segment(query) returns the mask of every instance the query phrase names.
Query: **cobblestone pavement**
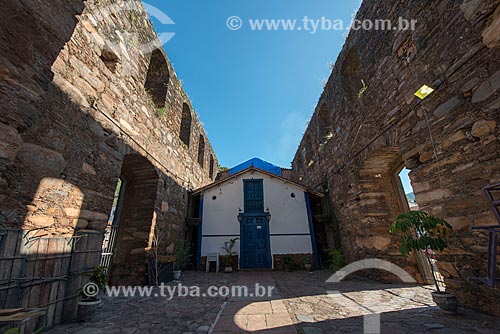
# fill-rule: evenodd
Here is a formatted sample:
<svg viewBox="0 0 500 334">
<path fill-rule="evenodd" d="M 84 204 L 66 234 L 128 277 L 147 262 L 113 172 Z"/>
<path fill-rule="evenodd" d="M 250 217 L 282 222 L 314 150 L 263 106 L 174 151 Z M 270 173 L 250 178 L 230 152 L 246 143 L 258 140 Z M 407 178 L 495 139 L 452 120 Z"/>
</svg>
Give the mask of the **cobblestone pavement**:
<svg viewBox="0 0 500 334">
<path fill-rule="evenodd" d="M 69 333 L 80 334 L 144 334 L 163 333 L 167 334 L 193 333 L 197 331 L 207 333 L 226 298 L 218 297 L 203 298 L 193 297 L 175 297 L 170 300 L 160 297 L 124 297 L 114 298 L 106 297 L 91 321 L 83 323 L 78 323 L 58 326 L 46 333 L 53 334 L 65 334 Z M 196 272 L 185 272 L 181 279 L 183 286 L 199 286 L 201 291 L 206 291 L 210 285 L 225 286 L 232 286 L 237 278 L 237 275 Z M 158 289 L 153 293 L 160 293 Z"/>
<path fill-rule="evenodd" d="M 472 333 L 491 334 L 500 332 L 500 320 L 462 308 L 457 315 L 448 315 L 438 309 L 431 300 L 431 287 L 387 284 L 381 284 L 362 278 L 351 278 L 337 284 L 324 283 L 332 272 L 320 271 L 314 273 L 300 272 L 242 272 L 231 274 L 220 274 L 196 272 L 186 272 L 181 283 L 186 286 L 199 286 L 203 293 L 210 286 L 247 286 L 252 294 L 257 283 L 264 287 L 274 286 L 271 295 L 263 297 L 175 297 L 171 300 L 164 298 L 147 298 L 135 297 L 106 298 L 95 317 L 89 322 L 58 326 L 47 333 L 52 334 L 73 333 L 77 334 L 154 333 L 280 333 L 318 334 L 323 333 L 363 333 L 365 315 L 381 313 L 380 333 L 410 333 L 451 334 Z M 377 321 L 373 316 L 367 321 Z"/>
</svg>

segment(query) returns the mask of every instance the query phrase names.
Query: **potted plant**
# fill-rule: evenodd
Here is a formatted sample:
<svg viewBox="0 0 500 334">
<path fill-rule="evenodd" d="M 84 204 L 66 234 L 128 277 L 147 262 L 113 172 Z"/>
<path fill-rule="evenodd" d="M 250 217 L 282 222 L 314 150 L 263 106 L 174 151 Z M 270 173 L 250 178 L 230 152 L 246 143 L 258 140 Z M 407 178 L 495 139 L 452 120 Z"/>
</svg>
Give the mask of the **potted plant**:
<svg viewBox="0 0 500 334">
<path fill-rule="evenodd" d="M 174 269 L 173 273 L 174 281 L 178 281 L 182 275 L 182 271 L 187 265 L 191 256 L 190 251 L 190 245 L 188 244 L 183 240 L 179 242 L 178 242 L 175 248 L 175 258 Z"/>
<path fill-rule="evenodd" d="M 285 255 L 283 258 L 283 267 L 286 272 L 290 272 L 292 270 L 293 264 L 293 258 L 289 255 Z"/>
<path fill-rule="evenodd" d="M 106 268 L 102 267 L 95 267 L 92 272 L 88 274 L 89 280 L 87 284 L 81 289 L 80 293 L 81 299 L 78 304 L 77 317 L 79 321 L 89 321 L 95 313 L 96 308 L 102 302 L 99 296 L 100 291 L 106 287 L 108 279 L 107 274 Z"/>
<path fill-rule="evenodd" d="M 307 271 L 312 271 L 312 265 L 311 258 L 308 256 L 304 258 L 304 266 Z"/>
<path fill-rule="evenodd" d="M 401 232 L 403 235 L 401 241 L 401 254 L 406 257 L 413 251 L 423 251 L 431 268 L 432 275 L 437 291 L 432 293 L 433 300 L 440 308 L 449 313 L 456 313 L 458 305 L 457 299 L 453 294 L 441 291 L 436 276 L 436 271 L 431 259 L 431 252 L 438 250 L 443 251 L 447 246 L 446 242 L 444 239 L 449 233 L 452 228 L 445 220 L 431 216 L 424 212 L 418 211 L 404 213 L 399 215 L 396 220 L 390 227 L 390 233 L 394 233 Z"/>
<path fill-rule="evenodd" d="M 344 257 L 342 250 L 338 249 L 335 249 L 329 252 L 329 269 L 335 271 L 335 272 L 339 270 L 345 266 Z"/>
<path fill-rule="evenodd" d="M 240 238 L 233 238 L 235 239 L 230 239 L 229 242 L 225 242 L 225 244 L 222 248 L 225 252 L 226 253 L 222 258 L 222 262 L 224 266 L 224 272 L 229 273 L 233 272 L 232 261 L 232 257 L 237 254 L 237 252 L 233 250 L 235 246 L 236 242 Z"/>
</svg>

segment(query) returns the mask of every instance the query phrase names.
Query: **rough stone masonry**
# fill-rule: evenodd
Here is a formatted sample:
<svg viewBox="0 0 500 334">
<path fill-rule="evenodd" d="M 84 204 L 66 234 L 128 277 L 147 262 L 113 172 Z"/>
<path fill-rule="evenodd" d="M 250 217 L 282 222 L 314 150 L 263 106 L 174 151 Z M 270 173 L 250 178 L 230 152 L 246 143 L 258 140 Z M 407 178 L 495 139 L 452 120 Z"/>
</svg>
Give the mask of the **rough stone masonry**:
<svg viewBox="0 0 500 334">
<path fill-rule="evenodd" d="M 0 33 L 0 228 L 28 231 L 33 243 L 37 237 L 52 238 L 47 249 L 41 245 L 29 248 L 29 256 L 36 258 L 46 254 L 66 254 L 64 249 L 51 249 L 54 238 L 71 238 L 82 233 L 103 232 L 107 224 L 119 177 L 124 181 L 125 196 L 111 274 L 114 283 L 142 284 L 146 278 L 146 250 L 151 244 L 150 232 L 157 228 L 163 232 L 165 244 L 170 247 L 184 236 L 189 190 L 203 186 L 216 178 L 218 162 L 205 132 L 163 49 L 141 3 L 117 0 L 55 0 L 50 2 L 30 1 L 9 1 L 2 3 Z M 43 285 L 38 297 L 27 287 L 18 299 L 2 290 L 0 308 L 7 307 L 51 305 L 56 299 L 72 299 L 80 286 L 68 284 L 63 295 Z M 86 263 L 99 263 L 102 236 L 79 252 L 88 254 L 82 261 Z M 52 262 L 35 268 L 41 276 L 53 276 L 56 271 Z M 16 263 L 2 261 L 2 279 L 9 278 L 9 272 L 17 270 Z M 83 274 L 69 269 L 69 278 Z M 82 240 L 75 245 L 87 245 Z"/>
<path fill-rule="evenodd" d="M 111 275 L 115 283 L 142 284 L 146 273 L 145 259 L 151 232 L 156 227 L 165 232 L 168 246 L 184 234 L 189 188 L 198 188 L 212 181 L 217 173 L 217 157 L 163 49 L 155 42 L 155 33 L 140 4 L 123 11 L 124 0 L 55 0 L 47 1 L 9 1 L 1 4 L 0 23 L 0 226 L 9 233 L 22 230 L 29 238 L 28 244 L 16 240 L 1 250 L 1 257 L 35 260 L 31 273 L 24 272 L 20 261 L 1 261 L 0 278 L 10 283 L 13 274 L 52 277 L 57 281 L 17 283 L 0 292 L 1 307 L 48 306 L 51 325 L 73 316 L 86 264 L 99 262 L 102 235 L 111 209 L 118 179 L 123 179 L 125 196 Z M 293 162 L 296 179 L 320 190 L 327 181 L 340 228 L 343 249 L 349 261 L 374 256 L 391 260 L 416 274 L 416 260 L 404 261 L 397 251 L 397 240 L 387 233 L 388 226 L 403 205 L 393 185 L 395 172 L 403 165 L 410 169 L 417 200 L 422 209 L 447 219 L 455 228 L 448 251 L 439 255 L 439 265 L 448 285 L 460 298 L 461 304 L 498 314 L 499 291 L 468 281 L 468 277 L 485 275 L 486 235 L 471 231 L 469 226 L 491 224 L 494 218 L 480 190 L 487 184 L 499 182 L 499 105 L 500 101 L 499 30 L 500 12 L 496 0 L 410 0 L 403 3 L 365 0 L 358 15 L 362 18 L 413 18 L 418 20 L 416 32 L 354 31 L 347 40 Z M 425 83 L 436 88 L 435 94 L 420 102 L 412 94 Z M 66 240 L 78 240 L 70 252 Z"/>
<path fill-rule="evenodd" d="M 396 176 L 403 166 L 411 170 L 410 176 L 418 204 L 422 210 L 446 219 L 454 228 L 449 248 L 438 256 L 438 264 L 449 290 L 457 294 L 461 304 L 499 316 L 500 291 L 468 280 L 486 275 L 487 233 L 471 230 L 472 226 L 493 225 L 497 223 L 482 190 L 484 186 L 500 182 L 500 10 L 499 1 L 461 0 L 446 1 L 418 0 L 399 2 L 365 0 L 358 14 L 358 19 L 391 19 L 394 23 L 399 17 L 418 20 L 415 31 L 352 31 L 335 65 L 293 161 L 293 170 L 297 179 L 318 191 L 328 184 L 332 205 L 338 220 L 342 248 L 349 261 L 373 257 L 384 258 L 400 265 L 411 273 L 418 274 L 415 259 L 404 260 L 399 253 L 398 237 L 389 235 L 388 227 L 398 213 L 405 211 L 406 199 L 397 192 L 399 180 Z M 437 90 L 423 101 L 413 94 L 425 84 Z M 332 228 L 327 224 L 326 228 L 333 237 Z"/>
</svg>

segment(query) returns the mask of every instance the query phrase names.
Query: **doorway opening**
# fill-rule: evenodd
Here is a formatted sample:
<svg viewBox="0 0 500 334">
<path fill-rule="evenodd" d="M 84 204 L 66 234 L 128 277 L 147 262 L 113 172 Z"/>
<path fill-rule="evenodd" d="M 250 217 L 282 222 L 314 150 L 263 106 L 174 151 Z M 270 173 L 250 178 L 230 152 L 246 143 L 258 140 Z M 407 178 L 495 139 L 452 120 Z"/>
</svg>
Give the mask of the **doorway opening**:
<svg viewBox="0 0 500 334">
<path fill-rule="evenodd" d="M 404 166 L 402 166 L 397 170 L 396 179 L 397 187 L 402 205 L 406 212 L 411 211 L 418 211 L 419 207 L 412 185 L 411 180 L 409 175 L 411 171 Z M 432 270 L 434 270 L 436 277 L 436 279 L 441 288 L 445 289 L 444 280 L 438 269 L 437 260 L 434 252 L 430 248 L 429 252 L 430 256 L 430 262 L 423 250 L 416 254 L 418 268 L 422 274 L 425 281 L 429 284 L 434 284 Z"/>
<path fill-rule="evenodd" d="M 121 174 L 115 193 L 115 199 L 108 225 L 109 231 L 109 236 L 103 245 L 106 247 L 100 264 L 108 269 L 110 284 L 119 285 L 140 285 L 148 283 L 147 250 L 150 244 L 150 237 L 152 228 L 156 222 L 156 214 L 155 210 L 159 181 L 159 176 L 155 168 L 148 159 L 137 154 L 129 154 L 124 157 Z"/>
</svg>

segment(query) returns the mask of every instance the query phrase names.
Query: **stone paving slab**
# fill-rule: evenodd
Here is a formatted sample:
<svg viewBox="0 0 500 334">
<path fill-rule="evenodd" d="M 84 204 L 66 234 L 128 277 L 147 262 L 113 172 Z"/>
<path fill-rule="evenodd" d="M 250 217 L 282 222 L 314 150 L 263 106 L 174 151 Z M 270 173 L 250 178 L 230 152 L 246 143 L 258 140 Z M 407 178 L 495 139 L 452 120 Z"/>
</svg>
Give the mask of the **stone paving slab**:
<svg viewBox="0 0 500 334">
<path fill-rule="evenodd" d="M 335 284 L 325 282 L 332 273 L 327 271 L 319 271 L 311 274 L 306 272 L 267 272 L 263 273 L 241 272 L 230 274 L 191 272 L 184 273 L 182 283 L 186 286 L 199 286 L 202 291 L 212 285 L 221 286 L 245 285 L 251 287 L 257 282 L 262 285 L 276 285 L 271 296 L 240 298 L 212 297 L 177 297 L 172 299 L 137 297 L 106 298 L 93 319 L 85 323 L 62 325 L 46 332 L 52 334 L 74 333 L 79 334 L 116 334 L 121 333 L 132 334 L 163 333 L 183 334 L 196 333 L 256 333 L 279 334 L 297 333 L 304 334 L 341 333 L 363 333 L 364 316 L 382 311 L 380 333 L 406 333 L 453 334 L 470 333 L 487 334 L 500 333 L 500 319 L 460 308 L 458 315 L 446 314 L 436 307 L 431 298 L 431 286 L 380 284 L 367 279 L 357 277 Z"/>
<path fill-rule="evenodd" d="M 292 316 L 300 322 L 298 328 L 303 333 L 363 333 L 364 327 L 364 316 L 376 313 L 381 313 L 380 333 L 430 333 L 434 334 L 457 333 L 500 333 L 500 319 L 492 317 L 469 310 L 460 309 L 458 315 L 450 315 L 443 312 L 433 303 L 431 295 L 432 287 L 427 286 L 411 285 L 380 284 L 367 279 L 358 277 L 349 279 L 337 284 L 329 283 L 324 283 L 332 273 L 326 272 L 314 272 L 311 276 L 298 272 L 287 273 L 273 272 L 273 276 L 283 296 L 283 301 Z"/>
<path fill-rule="evenodd" d="M 277 327 L 280 333 L 288 334 L 289 333 L 293 334 L 297 333 L 295 324 L 283 302 L 282 297 L 275 281 L 272 277 L 271 272 L 247 273 L 240 273 L 235 283 L 238 286 L 246 286 L 250 292 L 257 282 L 264 287 L 273 287 L 273 289 L 266 289 L 272 293 L 261 297 L 231 297 L 226 305 L 221 311 L 221 317 L 215 324 L 214 329 L 214 333 L 231 333 L 239 331 L 243 333 L 273 333 Z M 230 319 L 234 319 L 233 323 Z"/>
</svg>

